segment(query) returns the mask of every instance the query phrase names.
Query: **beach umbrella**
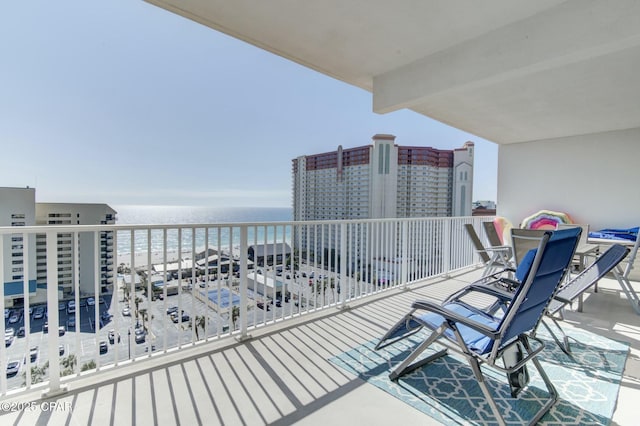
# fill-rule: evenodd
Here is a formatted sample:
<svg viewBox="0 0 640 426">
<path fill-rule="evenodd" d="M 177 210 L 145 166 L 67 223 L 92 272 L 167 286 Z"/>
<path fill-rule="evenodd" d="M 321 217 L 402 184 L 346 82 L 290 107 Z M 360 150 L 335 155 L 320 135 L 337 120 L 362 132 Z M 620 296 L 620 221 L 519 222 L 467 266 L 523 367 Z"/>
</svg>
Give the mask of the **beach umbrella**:
<svg viewBox="0 0 640 426">
<path fill-rule="evenodd" d="M 566 213 L 547 210 L 541 210 L 523 219 L 520 227 L 524 229 L 529 229 L 552 230 L 556 229 L 557 224 L 570 224 L 574 223 L 570 216 Z"/>
</svg>

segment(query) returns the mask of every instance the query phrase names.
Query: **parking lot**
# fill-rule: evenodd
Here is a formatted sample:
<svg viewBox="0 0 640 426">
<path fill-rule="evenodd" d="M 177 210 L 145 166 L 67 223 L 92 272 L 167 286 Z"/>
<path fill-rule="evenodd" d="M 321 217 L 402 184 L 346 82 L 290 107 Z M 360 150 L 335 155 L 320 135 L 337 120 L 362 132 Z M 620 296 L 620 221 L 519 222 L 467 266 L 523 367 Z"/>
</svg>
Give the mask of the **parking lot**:
<svg viewBox="0 0 640 426">
<path fill-rule="evenodd" d="M 217 280 L 182 286 L 180 293 L 151 301 L 139 290 L 126 302 L 121 290 L 116 299 L 108 294 L 96 299 L 81 298 L 78 306 L 69 307 L 69 302 L 61 302 L 58 308 L 59 324 L 65 328 L 58 331 L 60 346 L 56 352 L 60 360 L 71 354 L 76 356 L 78 368 L 93 361 L 102 365 L 121 361 L 189 343 L 194 339 L 216 336 L 230 332 L 231 320 L 228 313 L 218 314 L 195 297 L 194 292 L 218 288 Z M 20 315 L 21 308 L 12 310 L 6 318 L 7 330 L 12 329 L 13 336 L 5 340 L 8 363 L 17 362 L 18 366 L 11 364 L 11 371 L 7 371 L 8 389 L 20 388 L 26 382 L 23 376 L 29 357 L 32 367 L 42 367 L 49 359 L 49 343 L 52 330 L 47 330 L 48 316 L 44 306 L 32 306 L 31 314 Z M 300 276 L 289 287 L 289 297 L 283 297 L 276 300 L 249 291 L 248 320 L 249 326 L 271 321 L 322 304 L 321 295 L 308 283 L 313 283 L 308 276 Z M 23 326 L 26 317 L 30 322 L 30 335 L 18 337 L 18 332 Z M 323 303 L 334 303 L 338 295 L 327 288 Z M 232 280 L 219 284 L 234 291 Z M 175 311 L 178 318 L 176 323 L 166 310 Z M 96 327 L 96 308 L 99 319 Z M 197 330 L 189 325 L 198 324 Z M 177 312 L 184 313 L 184 319 Z M 270 274 L 274 271 L 264 271 Z M 206 323 L 206 330 L 202 327 Z"/>
</svg>

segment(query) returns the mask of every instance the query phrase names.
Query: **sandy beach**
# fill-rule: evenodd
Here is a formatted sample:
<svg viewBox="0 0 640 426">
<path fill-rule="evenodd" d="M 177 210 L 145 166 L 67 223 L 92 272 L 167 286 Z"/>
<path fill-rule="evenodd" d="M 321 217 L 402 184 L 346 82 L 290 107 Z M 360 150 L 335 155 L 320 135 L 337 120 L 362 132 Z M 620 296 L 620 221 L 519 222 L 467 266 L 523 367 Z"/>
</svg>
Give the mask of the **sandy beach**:
<svg viewBox="0 0 640 426">
<path fill-rule="evenodd" d="M 134 253 L 133 266 L 137 269 L 148 266 L 149 257 L 147 251 L 142 251 Z M 117 258 L 117 263 L 116 267 L 123 264 L 128 268 L 131 267 L 132 260 L 131 259 L 131 254 L 119 254 Z M 162 252 L 151 252 L 151 264 L 160 264 L 164 261 Z M 178 250 L 167 250 L 167 263 L 175 262 L 179 260 Z M 191 251 L 182 251 L 182 259 L 191 259 L 192 255 Z"/>
</svg>

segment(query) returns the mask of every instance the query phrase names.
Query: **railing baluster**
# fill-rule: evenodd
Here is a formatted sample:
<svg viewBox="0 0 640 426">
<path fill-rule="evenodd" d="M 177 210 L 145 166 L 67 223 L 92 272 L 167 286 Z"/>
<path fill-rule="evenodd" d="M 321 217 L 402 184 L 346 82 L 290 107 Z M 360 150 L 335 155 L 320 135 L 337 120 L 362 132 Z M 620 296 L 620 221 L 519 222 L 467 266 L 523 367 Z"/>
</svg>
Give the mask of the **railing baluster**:
<svg viewBox="0 0 640 426">
<path fill-rule="evenodd" d="M 100 343 L 99 333 L 100 329 L 99 304 L 99 288 L 98 290 L 101 269 L 100 260 L 100 231 L 94 231 L 92 234 L 93 238 L 94 254 L 94 278 L 93 276 L 94 284 L 93 294 L 94 300 L 94 332 L 96 337 L 96 341 Z M 101 364 L 101 360 L 99 356 L 97 355 L 96 366 L 99 371 Z M 57 327 L 54 331 L 57 335 Z M 88 302 L 86 308 L 88 312 Z M 75 308 L 79 311 L 79 306 Z"/>
<path fill-rule="evenodd" d="M 128 359 L 135 361 L 136 357 L 134 352 L 133 358 L 131 357 L 132 337 L 131 329 L 134 328 L 134 323 L 133 321 L 134 315 L 131 315 L 131 312 L 133 312 L 133 305 L 132 301 L 135 302 L 135 275 L 134 277 L 135 269 L 135 230 L 131 228 L 130 237 L 130 279 L 128 297 L 126 301 L 127 302 L 130 314 L 130 317 L 127 333 L 128 345 Z M 135 351 L 135 345 L 133 350 Z"/>
<path fill-rule="evenodd" d="M 120 356 L 119 345 L 120 327 L 119 313 L 120 311 L 118 299 L 119 299 L 119 276 L 116 277 L 112 285 L 112 292 L 110 304 L 107 308 L 111 308 L 113 314 L 114 328 L 115 334 L 114 339 L 115 345 L 114 353 L 115 365 L 118 366 L 120 362 Z M 112 231 L 113 239 L 113 246 L 115 263 L 117 264 L 119 259 L 118 252 L 118 231 Z M 76 336 L 76 348 L 80 348 L 79 337 L 80 339 L 79 327 L 79 323 L 76 322 L 75 334 Z"/>
<path fill-rule="evenodd" d="M 400 282 L 403 288 L 407 290 L 409 272 L 408 269 L 408 264 L 410 256 L 409 249 L 409 237 L 408 239 L 409 231 L 409 222 L 405 220 L 401 222 L 401 241 L 402 245 L 401 254 L 401 269 L 400 276 L 401 274 Z"/>
<path fill-rule="evenodd" d="M 23 280 L 23 290 L 25 295 L 30 294 L 29 290 L 30 264 L 28 257 L 30 250 L 31 239 L 29 235 L 22 233 L 23 253 L 27 253 L 25 257 L 23 254 L 24 275 Z M 29 350 L 31 342 L 30 336 L 31 328 L 29 312 L 30 304 L 30 297 L 24 297 L 24 310 L 23 314 L 25 331 L 25 350 L 23 356 L 25 360 L 29 357 Z M 31 384 L 31 368 L 26 368 L 26 383 Z M 3 256 L 0 248 L 0 258 L 1 260 Z M 30 363 L 25 363 L 26 367 L 30 367 Z M 2 240 L 0 240 L 0 247 L 2 246 Z M 0 265 L 0 271 L 2 271 L 2 265 Z M 0 355 L 4 361 L 4 355 Z M 3 364 L 1 368 L 6 368 Z M 4 305 L 4 296 L 2 302 Z M 37 269 L 37 261 L 36 263 L 36 271 Z M 37 290 L 37 282 L 36 284 L 36 292 Z M 7 362 L 11 361 L 8 358 Z M 3 392 L 5 389 L 3 386 Z"/>
<path fill-rule="evenodd" d="M 5 271 L 4 266 L 4 249 L 5 235 L 0 235 L 0 276 L 2 279 L 2 293 L 0 296 L 0 309 L 4 314 L 5 307 L 5 294 L 6 288 L 4 282 L 4 275 Z M 6 371 L 8 361 L 6 352 L 5 343 L 0 344 L 0 367 L 1 371 Z M 0 395 L 6 395 L 7 391 L 7 379 L 6 374 L 0 374 Z M 5 320 L 5 316 L 3 315 L 0 319 L 0 329 L 4 331 L 6 327 Z M 30 378 L 28 375 L 27 379 L 28 379 L 27 383 L 30 383 Z M 26 275 L 24 279 L 27 279 Z"/>
<path fill-rule="evenodd" d="M 167 333 L 169 317 L 165 315 L 167 308 L 168 301 L 167 300 L 167 289 L 168 285 L 169 277 L 167 269 L 167 244 L 168 232 L 167 228 L 163 228 L 163 241 L 162 245 L 163 251 L 163 286 L 163 309 L 162 313 L 163 321 L 162 319 L 163 327 L 163 352 L 167 352 Z"/>
<path fill-rule="evenodd" d="M 143 316 L 143 328 L 146 334 L 145 338 L 145 342 L 148 348 L 148 356 L 150 357 L 153 351 L 153 344 L 155 339 L 151 335 L 151 318 L 152 314 L 150 310 L 151 306 L 151 301 L 153 300 L 152 283 L 152 236 L 151 229 L 147 229 L 147 234 L 147 284 L 147 301 L 146 318 Z M 151 338 L 151 344 L 146 340 Z M 115 339 L 113 343 L 117 343 Z"/>
<path fill-rule="evenodd" d="M 58 346 L 59 342 L 58 329 L 59 325 L 58 308 L 58 267 L 57 244 L 57 231 L 47 231 L 46 236 L 47 272 L 47 296 L 49 335 L 48 342 L 49 374 L 49 388 L 45 395 L 52 396 L 64 391 L 60 384 L 60 370 Z"/>
<path fill-rule="evenodd" d="M 241 254 L 240 259 L 240 338 L 242 340 L 248 338 L 247 328 L 248 326 L 248 312 L 247 308 L 248 304 L 248 282 L 247 278 L 248 270 L 248 260 L 246 256 Z M 248 253 L 248 230 L 246 226 L 241 226 L 240 231 L 240 252 L 244 254 Z"/>
<path fill-rule="evenodd" d="M 197 282 L 196 275 L 196 227 L 191 228 L 192 248 L 192 252 L 191 256 L 192 266 L 190 283 L 192 283 L 191 290 L 191 315 L 188 323 L 191 324 L 192 336 L 192 344 L 195 344 L 197 337 L 197 332 L 196 328 L 198 327 L 196 320 L 198 315 L 197 315 L 195 299 L 195 292 L 198 291 L 199 286 Z"/>
<path fill-rule="evenodd" d="M 341 252 L 340 261 L 339 272 L 341 279 L 346 282 L 347 276 L 346 260 L 347 246 L 347 224 L 343 222 L 340 226 L 340 254 Z M 342 308 L 346 307 L 345 296 L 345 292 L 346 288 L 343 288 L 340 294 L 340 305 Z"/>
</svg>

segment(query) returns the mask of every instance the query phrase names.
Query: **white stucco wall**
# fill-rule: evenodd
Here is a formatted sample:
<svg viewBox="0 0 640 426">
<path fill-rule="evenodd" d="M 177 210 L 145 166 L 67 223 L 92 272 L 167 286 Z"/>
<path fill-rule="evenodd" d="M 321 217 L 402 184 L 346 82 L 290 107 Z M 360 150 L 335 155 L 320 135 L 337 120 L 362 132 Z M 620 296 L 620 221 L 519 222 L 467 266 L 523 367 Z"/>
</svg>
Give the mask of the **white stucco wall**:
<svg viewBox="0 0 640 426">
<path fill-rule="evenodd" d="M 626 228 L 640 225 L 640 128 L 499 146 L 498 165 L 498 215 L 507 218 L 517 227 L 523 218 L 541 209 L 548 209 L 565 212 L 571 215 L 575 222 L 589 224 L 591 230 L 613 227 Z"/>
</svg>

